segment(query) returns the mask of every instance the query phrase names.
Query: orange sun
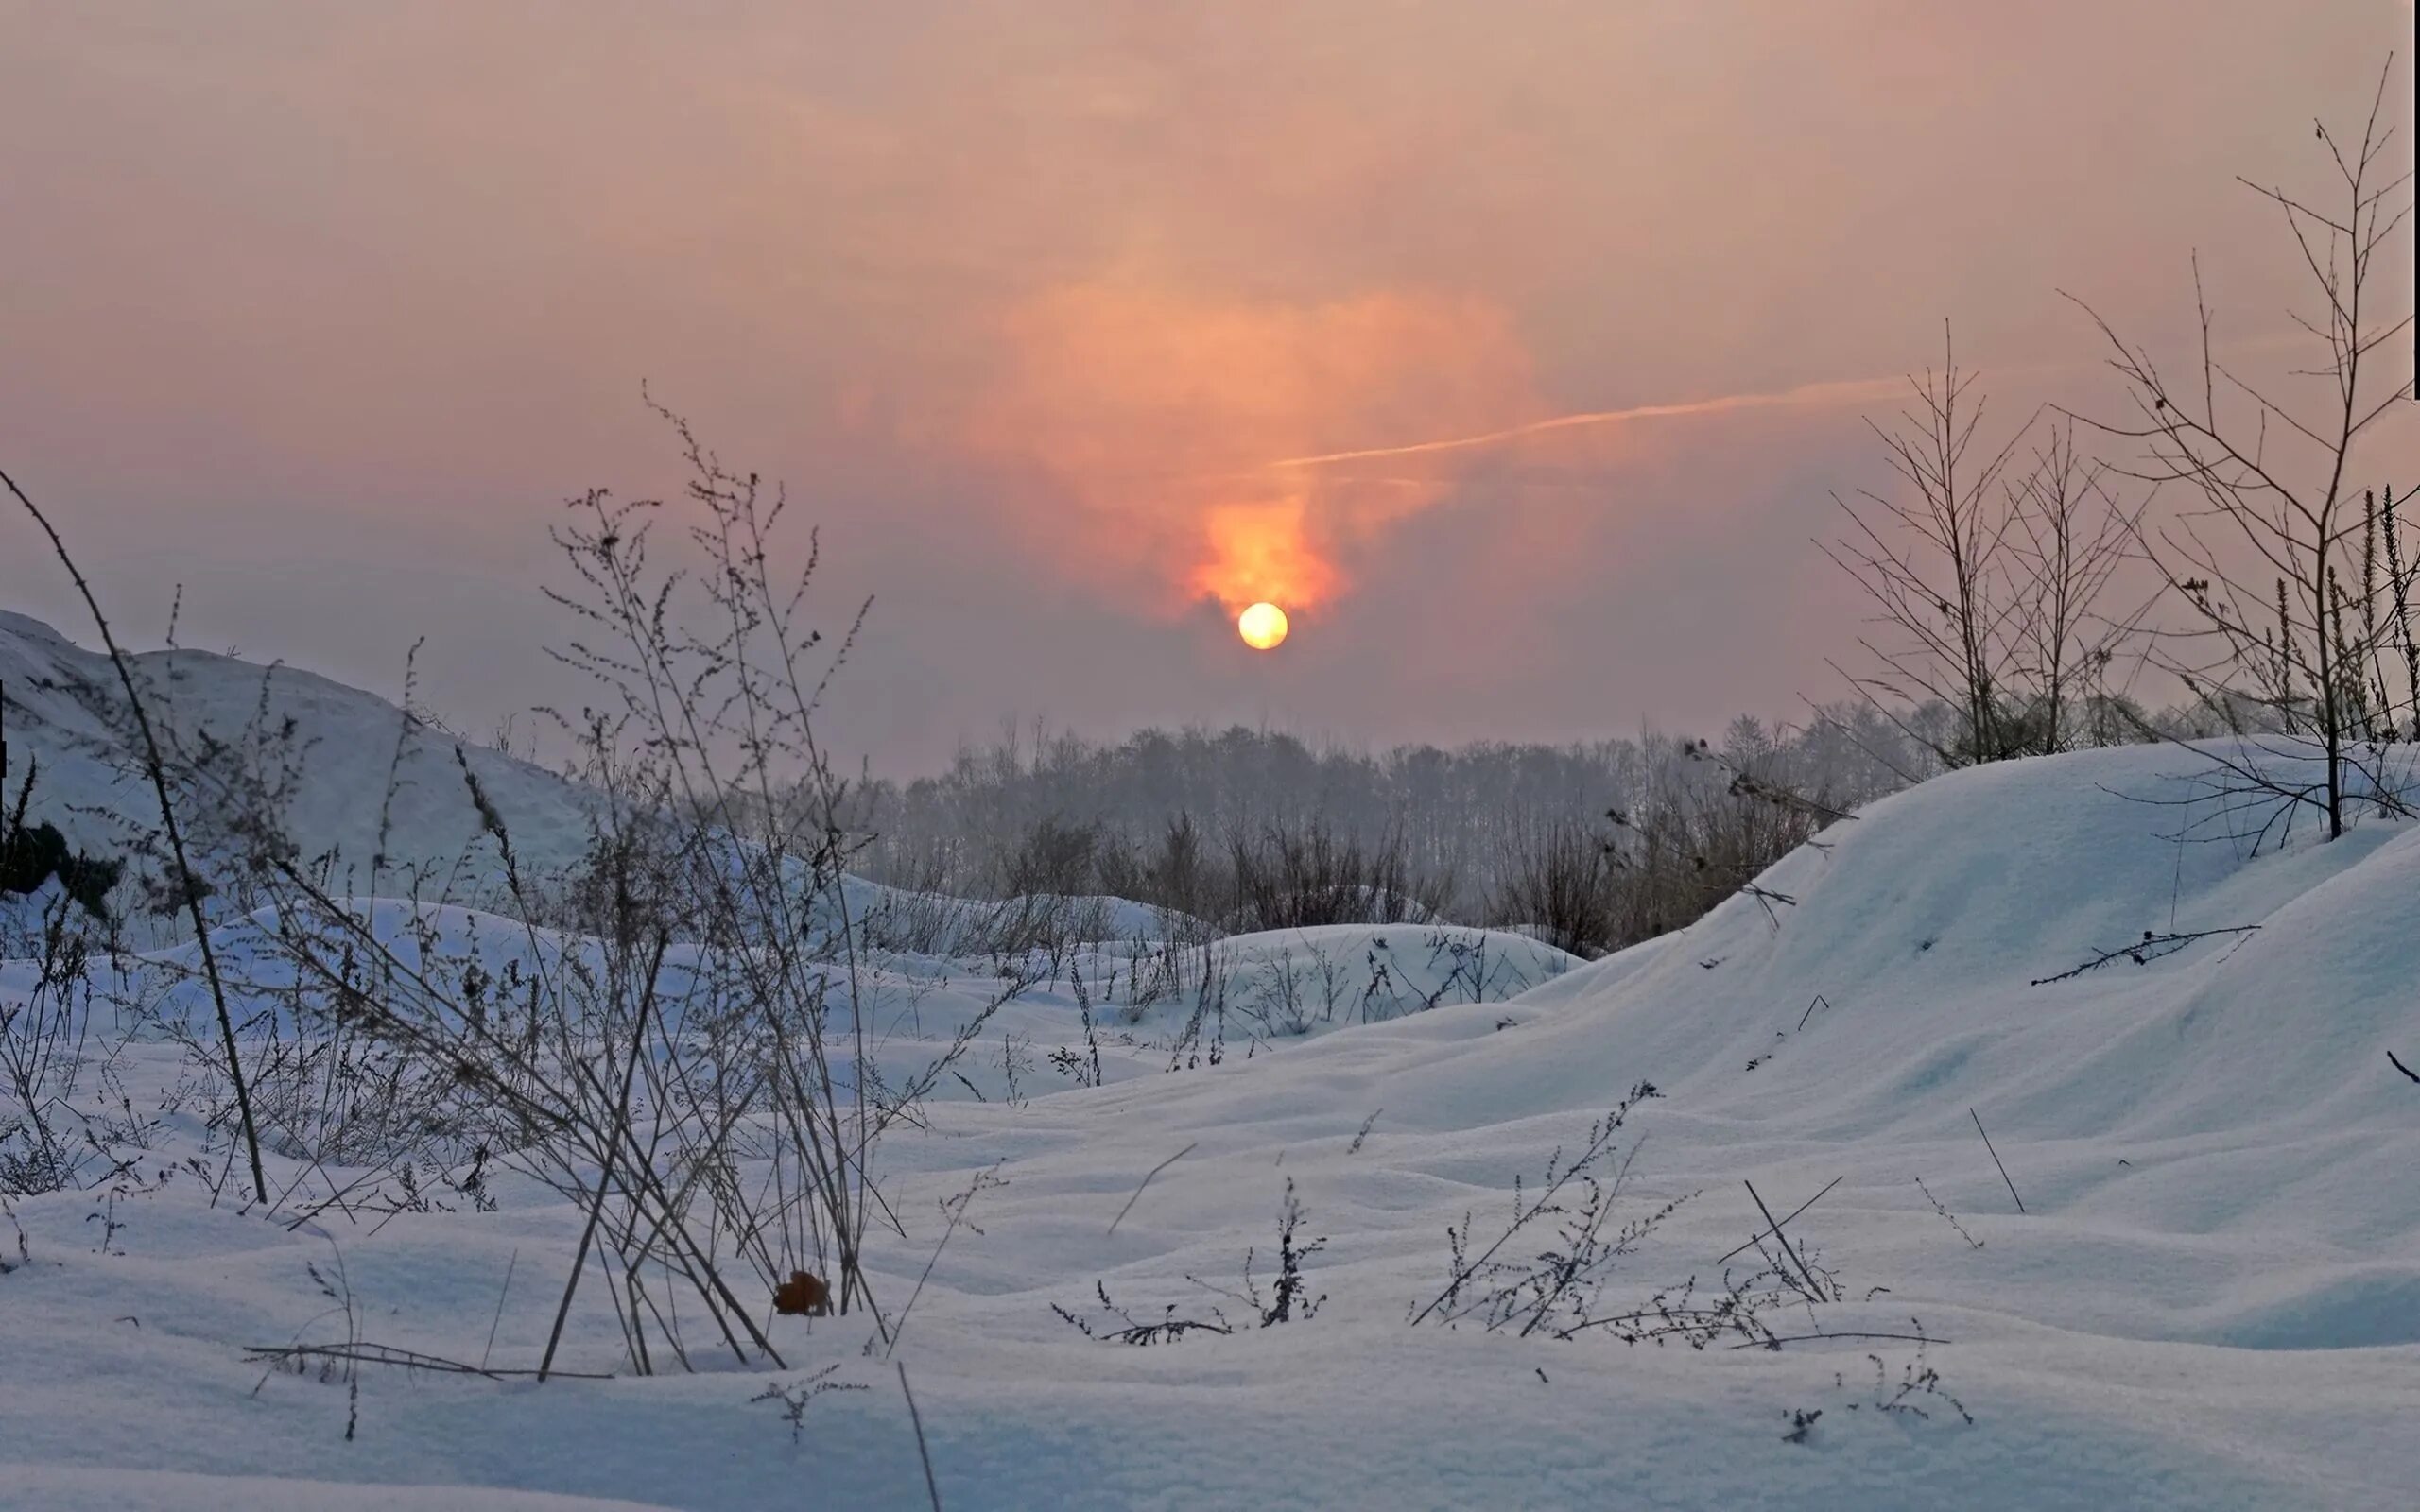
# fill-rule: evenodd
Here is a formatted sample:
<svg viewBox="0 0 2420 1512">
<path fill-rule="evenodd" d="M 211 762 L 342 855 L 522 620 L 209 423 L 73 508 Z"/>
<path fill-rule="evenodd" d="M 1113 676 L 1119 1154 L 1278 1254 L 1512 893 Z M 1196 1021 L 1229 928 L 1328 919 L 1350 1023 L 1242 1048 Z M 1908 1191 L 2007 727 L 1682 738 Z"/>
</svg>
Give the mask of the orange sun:
<svg viewBox="0 0 2420 1512">
<path fill-rule="evenodd" d="M 1241 612 L 1237 621 L 1237 629 L 1242 640 L 1250 646 L 1264 651 L 1273 649 L 1287 638 L 1289 627 L 1286 612 L 1272 602 L 1255 602 Z"/>
</svg>

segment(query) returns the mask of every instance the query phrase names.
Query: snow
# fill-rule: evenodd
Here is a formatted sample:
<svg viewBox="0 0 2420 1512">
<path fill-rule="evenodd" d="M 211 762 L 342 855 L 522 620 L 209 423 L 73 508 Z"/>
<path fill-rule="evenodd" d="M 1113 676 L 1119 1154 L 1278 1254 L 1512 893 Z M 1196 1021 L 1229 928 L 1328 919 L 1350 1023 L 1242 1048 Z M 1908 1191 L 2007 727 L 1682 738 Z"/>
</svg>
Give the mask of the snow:
<svg viewBox="0 0 2420 1512">
<path fill-rule="evenodd" d="M 164 734 L 189 743 L 204 729 L 229 742 L 294 729 L 262 763 L 278 766 L 289 752 L 299 769 L 280 820 L 304 856 L 332 856 L 331 879 L 338 891 L 400 894 L 465 905 L 502 902 L 493 842 L 485 837 L 461 770 L 466 764 L 510 832 L 523 873 L 533 880 L 559 876 L 576 866 L 591 848 L 596 795 L 554 771 L 461 738 L 372 694 L 283 663 L 261 665 L 229 655 L 181 648 L 132 653 L 129 664 Z M 54 823 L 78 849 L 123 855 L 131 836 L 156 827 L 158 805 L 144 777 L 95 707 L 122 708 L 120 682 L 106 655 L 78 646 L 38 620 L 0 610 L 0 686 L 11 754 L 5 793 L 13 806 L 29 763 L 38 769 L 28 818 Z M 930 929 L 942 946 L 979 937 L 989 923 L 1032 902 L 978 902 L 905 892 L 853 877 L 847 881 L 851 915 L 883 928 L 909 919 Z M 1117 899 L 1052 900 L 1087 924 L 1093 937 L 1129 942 L 1158 937 L 1168 923 L 1152 908 Z M 0 928 L 39 909 L 0 907 Z M 460 867 L 465 856 L 486 862 L 487 872 Z"/>
<path fill-rule="evenodd" d="M 129 659 L 150 709 L 172 730 L 187 735 L 205 727 L 226 738 L 295 721 L 306 765 L 287 823 L 307 852 L 338 851 L 359 887 L 371 886 L 380 831 L 380 796 L 394 779 L 386 859 L 398 874 L 416 867 L 444 869 L 475 843 L 479 828 L 454 755 L 458 742 L 375 696 L 285 664 L 262 666 L 229 656 L 186 648 L 136 653 Z M 0 610 L 0 689 L 5 689 L 11 757 L 9 801 L 29 760 L 40 763 L 33 813 L 56 823 L 71 841 L 88 849 L 122 846 L 127 823 L 156 824 L 156 803 L 138 770 L 130 770 L 108 729 L 90 705 L 95 693 L 117 706 L 120 684 L 105 655 L 78 647 L 39 621 Z M 579 790 L 542 768 L 474 744 L 458 743 L 504 817 L 531 870 L 548 872 L 577 860 L 588 844 L 588 805 Z"/>
<path fill-rule="evenodd" d="M 1413 925 L 1293 932 L 1223 941 L 1230 993 L 1220 1063 L 1169 1067 L 1186 1007 L 1164 1002 L 1127 1018 L 1111 981 L 1152 954 L 1140 911 L 1079 954 L 1106 1085 L 1080 1087 L 1046 1057 L 1084 1041 L 1068 976 L 1019 997 L 881 1165 L 907 1239 L 883 1232 L 869 1263 L 887 1308 L 916 1297 L 890 1359 L 863 1317 L 771 1319 L 787 1371 L 700 1358 L 699 1373 L 631 1377 L 599 1287 L 579 1293 L 562 1362 L 619 1379 L 546 1382 L 366 1370 L 351 1438 L 346 1386 L 246 1362 L 246 1346 L 346 1337 L 310 1270 L 343 1278 L 369 1340 L 524 1370 L 544 1348 L 582 1215 L 543 1188 L 499 1177 L 497 1210 L 313 1220 L 215 1207 L 190 1172 L 112 1200 L 99 1189 L 14 1199 L 26 1264 L 1 1219 L 0 1507 L 913 1507 L 930 1504 L 898 1367 L 909 1382 L 947 1507 L 2409 1507 L 2420 1391 L 2420 1092 L 2384 1057 L 2420 1053 L 2420 827 L 2366 814 L 2342 841 L 2251 845 L 2260 816 L 2199 792 L 2196 756 L 2169 746 L 2087 753 L 1955 773 L 1869 807 L 1686 931 L 1585 966 L 1516 936 Z M 1697 1277 L 1763 1227 L 1749 1184 L 1780 1215 L 1839 1181 L 1786 1229 L 1844 1297 L 1772 1314 L 1779 1333 L 1924 1332 L 1927 1346 L 1856 1336 L 1739 1350 L 1406 1324 L 1447 1279 L 1449 1224 L 1496 1233 L 1514 1196 L 1639 1081 L 1655 1084 L 1617 1138 L 1632 1165 L 1624 1218 L 1696 1193 L 1617 1266 L 1604 1311 Z M 1137 1317 L 1238 1315 L 1247 1249 L 1265 1291 L 1288 1181 L 1305 1207 L 1314 1317 L 1139 1349 L 1085 1339 L 1053 1307 L 1094 1317 L 1097 1282 Z M 985 1001 L 988 963 L 894 951 L 872 962 L 874 1056 L 916 1061 Z M 394 716 L 329 683 L 315 706 L 383 778 Z M 521 925 L 464 908 L 436 918 L 446 949 L 528 949 Z M 761 1391 L 828 1367 L 856 1389 L 817 1397 L 797 1438 Z M 176 1051 L 140 1041 L 116 1069 L 137 1100 L 174 1081 Z M 519 802 L 576 815 L 579 795 L 498 767 Z M 2220 931 L 2065 978 L 2032 985 L 2152 936 Z M 1881 1410 L 1912 1366 L 1940 1372 L 1923 1416 Z M 161 1120 L 156 1166 L 174 1167 L 200 1133 L 190 1111 Z M 997 1164 L 947 1244 L 940 1207 Z M 1024 1043 L 1028 1058 L 1012 1097 L 999 1049 Z M 0 655 L 68 657 L 21 633 Z M 1381 957 L 1393 986 L 1373 1011 L 1365 988 Z M 0 970 L 0 1003 L 29 987 L 22 967 Z"/>
</svg>

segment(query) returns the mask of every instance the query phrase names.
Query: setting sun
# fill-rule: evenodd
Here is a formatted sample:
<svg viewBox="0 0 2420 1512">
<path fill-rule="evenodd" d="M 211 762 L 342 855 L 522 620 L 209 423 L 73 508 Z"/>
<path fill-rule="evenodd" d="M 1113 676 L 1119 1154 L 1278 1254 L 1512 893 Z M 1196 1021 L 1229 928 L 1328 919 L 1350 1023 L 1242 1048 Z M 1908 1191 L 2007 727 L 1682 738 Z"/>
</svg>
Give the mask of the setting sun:
<svg viewBox="0 0 2420 1512">
<path fill-rule="evenodd" d="M 1287 615 L 1277 605 L 1264 601 L 1254 603 L 1241 612 L 1237 622 L 1238 634 L 1248 645 L 1260 650 L 1273 649 L 1286 639 L 1289 628 Z"/>
</svg>

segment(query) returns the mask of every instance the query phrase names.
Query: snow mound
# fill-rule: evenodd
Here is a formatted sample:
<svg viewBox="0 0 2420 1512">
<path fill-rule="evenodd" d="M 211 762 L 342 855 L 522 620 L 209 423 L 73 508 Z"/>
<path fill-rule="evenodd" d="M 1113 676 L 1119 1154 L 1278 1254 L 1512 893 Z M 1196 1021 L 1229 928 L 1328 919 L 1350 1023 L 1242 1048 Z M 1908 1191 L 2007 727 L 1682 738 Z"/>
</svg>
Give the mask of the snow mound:
<svg viewBox="0 0 2420 1512">
<path fill-rule="evenodd" d="M 2195 756 L 2169 747 L 1994 765 L 1950 775 L 1883 801 L 1776 866 L 1758 884 L 1774 898 L 1736 897 L 1679 938 L 1575 972 L 1530 1000 L 1567 1008 L 1544 1034 L 1571 1040 L 1544 1096 L 1570 1107 L 1590 1076 L 1639 1066 L 1696 1109 L 1747 1119 L 1780 1118 L 1810 1138 L 1850 1139 L 1943 1133 L 1979 1110 L 1994 1134 L 2035 1140 L 2165 1139 L 2256 1129 L 2307 1134 L 2395 1125 L 2412 1109 L 2384 1054 L 2420 1038 L 2411 899 L 2420 895 L 2420 829 L 2375 818 L 2330 845 L 2310 834 L 2256 858 L 2222 827 L 2170 839 L 2200 817 Z"/>
<path fill-rule="evenodd" d="M 283 823 L 303 857 L 333 857 L 328 883 L 337 894 L 433 897 L 477 904 L 502 902 L 502 864 L 465 783 L 465 765 L 505 822 L 525 877 L 540 887 L 576 868 L 589 852 L 599 795 L 560 774 L 449 732 L 372 694 L 292 667 L 185 648 L 132 654 L 129 660 L 150 712 L 189 747 L 201 734 L 240 745 L 251 731 L 290 732 L 270 760 L 296 765 Z M 5 695 L 9 763 L 0 783 L 12 805 L 30 764 L 39 765 L 27 820 L 54 823 L 76 848 L 101 856 L 123 855 L 132 834 L 156 825 L 156 803 L 137 764 L 101 712 L 123 709 L 122 686 L 106 654 L 83 649 L 40 620 L 0 610 L 0 695 Z M 1009 922 L 1050 909 L 1092 939 L 1146 940 L 1161 937 L 1169 922 L 1156 910 L 1119 899 L 973 901 L 906 892 L 852 876 L 843 881 L 851 916 L 877 937 L 899 936 L 929 954 L 974 955 Z M 0 900 L 0 938 L 34 933 L 43 901 Z"/>
<path fill-rule="evenodd" d="M 282 663 L 267 665 L 195 649 L 131 653 L 130 664 L 153 716 L 188 741 L 203 730 L 233 742 L 250 730 L 279 731 L 291 721 L 302 771 L 285 822 L 304 855 L 336 854 L 338 884 L 368 892 L 382 885 L 404 890 L 403 874 L 417 868 L 442 871 L 478 847 L 479 822 L 458 761 L 466 762 L 507 822 L 525 864 L 541 876 L 567 868 L 588 849 L 591 796 L 556 774 L 423 723 L 376 696 Z M 12 804 L 29 762 L 40 764 L 28 817 L 54 823 L 78 848 L 111 854 L 124 849 L 129 827 L 156 824 L 156 803 L 101 711 L 123 709 L 123 688 L 106 654 L 80 648 L 45 624 L 0 610 L 0 691 L 5 689 L 9 766 L 3 779 Z M 381 811 L 391 780 L 395 797 Z"/>
</svg>

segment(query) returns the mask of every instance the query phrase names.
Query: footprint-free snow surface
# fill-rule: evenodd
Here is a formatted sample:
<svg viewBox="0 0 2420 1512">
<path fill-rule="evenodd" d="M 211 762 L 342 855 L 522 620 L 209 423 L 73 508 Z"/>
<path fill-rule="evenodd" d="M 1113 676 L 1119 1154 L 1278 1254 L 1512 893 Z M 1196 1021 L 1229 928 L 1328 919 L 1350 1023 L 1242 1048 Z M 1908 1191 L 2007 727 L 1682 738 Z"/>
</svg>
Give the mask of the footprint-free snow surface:
<svg viewBox="0 0 2420 1512">
<path fill-rule="evenodd" d="M 768 1317 L 786 1371 L 697 1353 L 697 1370 L 633 1378 L 604 1286 L 578 1294 L 558 1364 L 617 1378 L 532 1381 L 373 1368 L 346 1383 L 246 1363 L 247 1347 L 347 1336 L 319 1281 L 339 1266 L 364 1339 L 504 1369 L 533 1366 L 553 1323 L 583 1214 L 535 1185 L 495 1180 L 499 1209 L 294 1220 L 211 1201 L 192 1177 L 15 1198 L 0 1258 L 0 1505 L 48 1508 L 920 1507 L 932 1504 L 901 1366 L 945 1507 L 2410 1507 L 2420 1477 L 2420 1091 L 2387 1057 L 2420 1062 L 2420 829 L 2369 815 L 2333 844 L 2306 824 L 2255 854 L 2213 799 L 2189 808 L 2195 754 L 2158 747 L 2005 765 L 1931 781 L 1833 828 L 1693 928 L 1589 966 L 1534 955 L 1527 991 L 1453 994 L 1434 966 L 1387 1014 L 1331 1014 L 1303 1034 L 1233 1031 L 1220 1062 L 1167 1069 L 1167 1024 L 1115 1025 L 1106 1086 L 1077 1087 L 1044 1057 L 1082 1039 L 1064 983 L 1017 1006 L 1035 1062 L 1011 1098 L 994 1062 L 881 1147 L 888 1201 L 906 1235 L 878 1228 L 870 1274 L 897 1334 L 887 1348 L 867 1317 Z M 1767 1247 L 1821 1303 L 1768 1278 L 1759 1348 L 1735 1334 L 1622 1342 L 1651 1325 L 1491 1329 L 1486 1310 L 1409 1321 L 1447 1286 L 1458 1229 L 1473 1260 L 1640 1082 L 1601 1177 L 1626 1171 L 1602 1238 L 1684 1200 L 1615 1263 L 1587 1317 L 1703 1306 L 1764 1263 L 1751 1239 L 1821 1193 Z M 1382 932 L 1239 941 L 1313 982 L 1341 958 L 1364 976 Z M 930 959 L 885 968 L 928 981 L 903 1038 L 941 1040 L 979 992 Z M 1576 1185 L 1496 1257 L 1548 1275 L 1582 1200 Z M 1280 1293 L 1279 1219 L 1291 1190 L 1302 1285 L 1288 1321 L 1255 1327 Z M 112 1082 L 143 1099 L 176 1078 L 178 1052 L 138 1043 Z M 1102 1290 L 1135 1322 L 1219 1322 L 1140 1347 L 1102 1337 L 1129 1325 L 1099 1306 Z M 155 1166 L 175 1166 L 199 1133 L 190 1112 L 160 1124 Z M 796 1423 L 762 1394 L 831 1372 Z M 1421 926 L 1403 926 L 1385 948 L 1437 961 Z M 952 1232 L 942 1204 L 991 1171 Z"/>
</svg>

